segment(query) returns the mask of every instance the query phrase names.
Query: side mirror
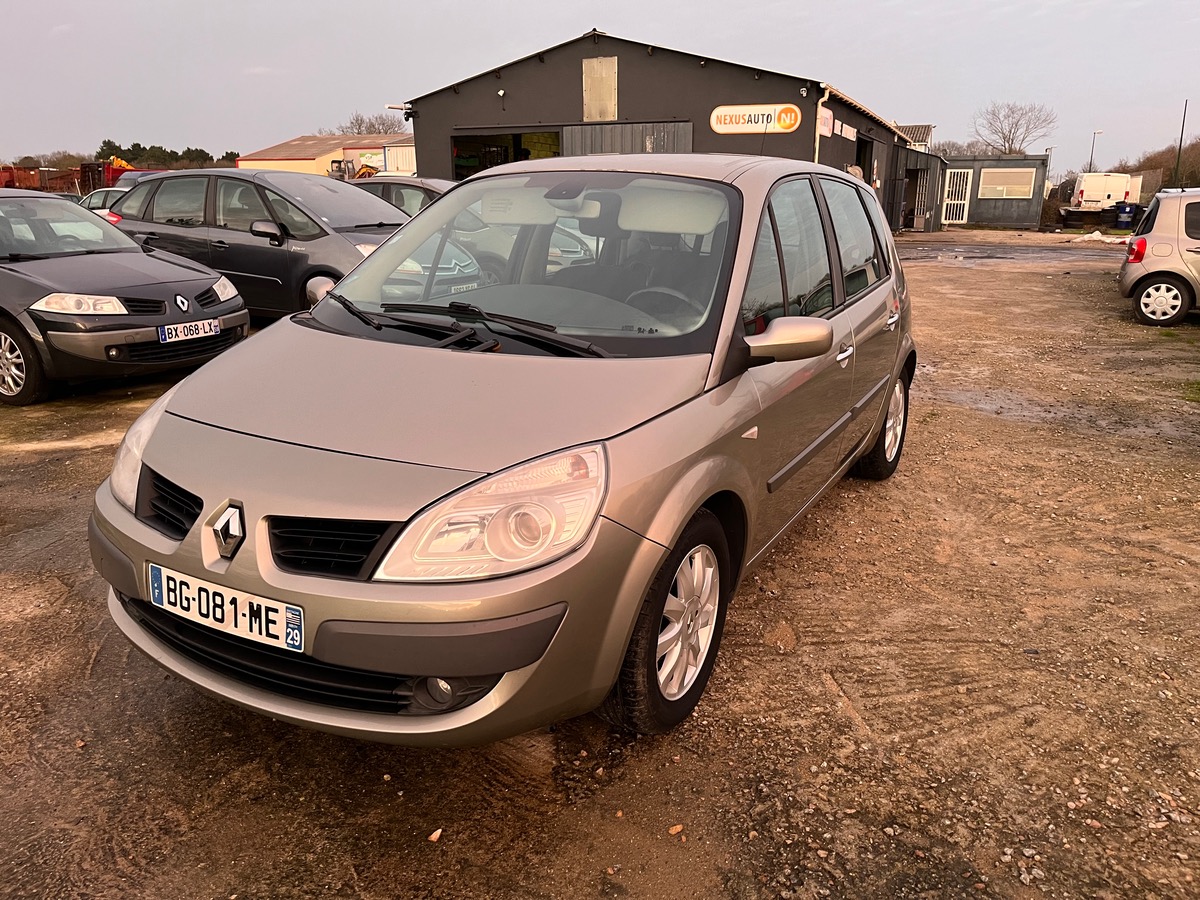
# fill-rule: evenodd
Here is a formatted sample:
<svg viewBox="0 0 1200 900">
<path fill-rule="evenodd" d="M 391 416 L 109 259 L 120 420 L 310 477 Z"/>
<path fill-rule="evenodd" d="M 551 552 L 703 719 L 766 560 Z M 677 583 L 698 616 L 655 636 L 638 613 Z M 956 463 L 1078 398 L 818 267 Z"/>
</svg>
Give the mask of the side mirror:
<svg viewBox="0 0 1200 900">
<path fill-rule="evenodd" d="M 281 245 L 284 241 L 284 236 L 281 229 L 276 223 L 266 220 L 259 220 L 252 223 L 250 229 L 250 233 L 255 236 L 268 238 L 272 244 Z"/>
<path fill-rule="evenodd" d="M 762 334 L 746 335 L 744 339 L 749 348 L 752 359 L 762 361 L 791 361 L 816 358 L 829 352 L 833 344 L 833 328 L 829 321 L 819 318 L 792 316 L 772 320 Z"/>
</svg>

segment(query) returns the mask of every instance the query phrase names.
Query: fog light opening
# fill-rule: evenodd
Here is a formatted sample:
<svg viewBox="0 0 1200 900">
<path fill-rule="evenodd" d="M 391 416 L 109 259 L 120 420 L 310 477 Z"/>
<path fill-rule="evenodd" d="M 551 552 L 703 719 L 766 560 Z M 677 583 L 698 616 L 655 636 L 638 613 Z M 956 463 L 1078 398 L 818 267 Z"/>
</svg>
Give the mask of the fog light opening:
<svg viewBox="0 0 1200 900">
<path fill-rule="evenodd" d="M 115 346 L 110 346 L 106 348 L 106 355 L 108 359 L 113 360 L 119 359 L 121 355 L 121 351 L 119 347 Z"/>
<path fill-rule="evenodd" d="M 432 710 L 445 710 L 456 704 L 459 699 L 459 693 L 456 689 L 453 678 L 449 680 L 431 675 L 420 680 L 417 686 L 415 699 L 420 705 Z"/>
</svg>

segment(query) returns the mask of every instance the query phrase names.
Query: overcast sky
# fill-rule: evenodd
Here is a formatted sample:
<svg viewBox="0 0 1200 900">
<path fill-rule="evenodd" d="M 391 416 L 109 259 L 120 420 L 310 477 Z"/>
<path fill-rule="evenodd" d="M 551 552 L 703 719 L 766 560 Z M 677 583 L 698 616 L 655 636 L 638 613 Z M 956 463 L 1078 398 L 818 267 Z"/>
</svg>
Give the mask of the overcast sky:
<svg viewBox="0 0 1200 900">
<path fill-rule="evenodd" d="M 1178 141 L 1183 101 L 1191 91 L 1188 134 L 1200 133 L 1200 59 L 1193 48 L 1200 29 L 1200 0 L 699 0 L 665 3 L 648 0 L 498 0 L 334 2 L 330 0 L 120 0 L 112 3 L 78 0 L 23 6 L 16 29 L 14 0 L 0 0 L 7 21 L 0 59 L 0 160 L 59 150 L 94 152 L 102 140 L 245 153 L 343 121 L 355 110 L 371 113 L 597 28 L 617 36 L 826 81 L 884 117 L 905 124 L 934 123 L 936 139 L 968 140 L 972 111 L 994 100 L 1045 102 L 1059 114 L 1057 131 L 1029 151 L 1056 145 L 1051 166 L 1057 173 L 1086 163 L 1094 130 L 1098 168 Z"/>
</svg>

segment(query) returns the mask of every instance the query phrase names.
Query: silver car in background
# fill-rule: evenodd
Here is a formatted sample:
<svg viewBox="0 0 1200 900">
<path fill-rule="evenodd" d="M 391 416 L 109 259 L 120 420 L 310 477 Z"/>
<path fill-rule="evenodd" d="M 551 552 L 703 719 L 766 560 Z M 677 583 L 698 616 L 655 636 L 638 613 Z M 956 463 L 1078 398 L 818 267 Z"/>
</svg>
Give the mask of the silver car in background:
<svg viewBox="0 0 1200 900">
<path fill-rule="evenodd" d="M 715 664 L 728 605 L 741 578 L 805 510 L 848 471 L 873 480 L 890 477 L 902 455 L 915 357 L 905 280 L 876 198 L 866 184 L 832 168 L 762 157 L 657 155 L 544 160 L 491 168 L 433 203 L 343 278 L 315 308 L 286 318 L 165 393 L 131 428 L 97 497 L 89 531 L 94 562 L 110 586 L 110 614 L 127 637 L 160 665 L 209 693 L 278 719 L 345 735 L 409 745 L 460 745 L 491 741 L 598 708 L 608 719 L 642 733 L 667 732 L 695 709 Z M 456 291 L 445 256 L 462 213 L 515 234 L 497 281 Z M 552 236 L 566 218 L 594 251 L 576 264 L 550 268 Z M 418 293 L 397 287 L 418 270 L 427 274 Z"/>
</svg>

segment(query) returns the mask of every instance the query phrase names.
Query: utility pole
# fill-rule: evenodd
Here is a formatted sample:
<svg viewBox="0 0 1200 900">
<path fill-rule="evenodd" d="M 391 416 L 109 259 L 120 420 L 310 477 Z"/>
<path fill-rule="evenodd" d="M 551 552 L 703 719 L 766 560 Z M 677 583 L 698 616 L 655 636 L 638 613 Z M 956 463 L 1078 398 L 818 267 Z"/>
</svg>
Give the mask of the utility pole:
<svg viewBox="0 0 1200 900">
<path fill-rule="evenodd" d="M 1096 136 L 1104 132 L 1101 130 L 1097 130 L 1093 132 L 1092 137 L 1091 150 L 1088 167 L 1088 172 L 1094 172 L 1094 151 L 1096 139 Z"/>
<path fill-rule="evenodd" d="M 1188 100 L 1185 99 L 1183 114 L 1183 119 L 1181 123 L 1181 130 L 1173 179 L 1173 187 L 1179 187 L 1179 174 L 1186 122 Z"/>
</svg>

